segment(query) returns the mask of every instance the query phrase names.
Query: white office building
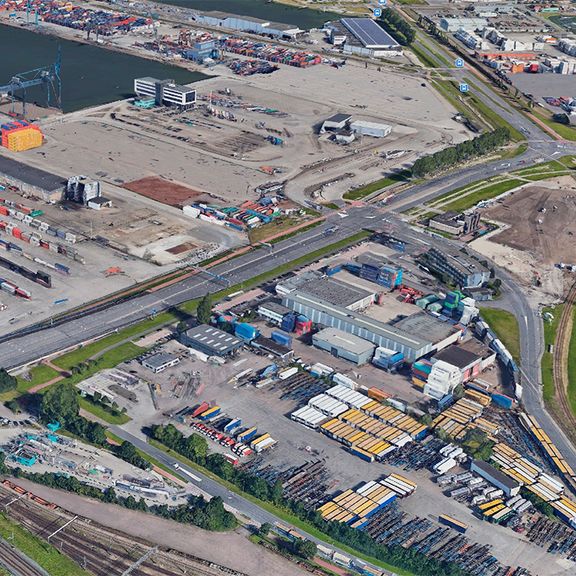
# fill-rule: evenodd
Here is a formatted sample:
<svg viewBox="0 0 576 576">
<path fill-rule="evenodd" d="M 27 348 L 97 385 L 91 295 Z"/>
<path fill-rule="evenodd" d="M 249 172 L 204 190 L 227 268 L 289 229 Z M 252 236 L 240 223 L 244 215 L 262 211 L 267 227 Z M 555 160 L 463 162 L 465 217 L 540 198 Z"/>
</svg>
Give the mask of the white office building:
<svg viewBox="0 0 576 576">
<path fill-rule="evenodd" d="M 168 79 L 164 80 L 160 80 L 149 77 L 134 79 L 134 92 L 141 98 L 145 98 L 154 99 L 157 105 L 175 105 L 181 107 L 188 107 L 195 104 L 196 100 L 196 90 L 188 87 L 176 84 L 173 80 Z"/>
</svg>

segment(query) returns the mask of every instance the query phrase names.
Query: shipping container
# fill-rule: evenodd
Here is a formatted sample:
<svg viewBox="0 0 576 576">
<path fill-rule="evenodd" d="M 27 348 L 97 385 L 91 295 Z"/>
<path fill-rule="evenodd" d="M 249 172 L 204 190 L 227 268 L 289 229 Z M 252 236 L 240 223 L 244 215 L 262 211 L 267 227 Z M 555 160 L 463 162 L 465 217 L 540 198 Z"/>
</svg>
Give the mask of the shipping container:
<svg viewBox="0 0 576 576">
<path fill-rule="evenodd" d="M 449 516 L 443 514 L 439 516 L 439 522 L 444 525 L 448 526 L 461 533 L 465 533 L 468 528 L 467 525 Z"/>
</svg>

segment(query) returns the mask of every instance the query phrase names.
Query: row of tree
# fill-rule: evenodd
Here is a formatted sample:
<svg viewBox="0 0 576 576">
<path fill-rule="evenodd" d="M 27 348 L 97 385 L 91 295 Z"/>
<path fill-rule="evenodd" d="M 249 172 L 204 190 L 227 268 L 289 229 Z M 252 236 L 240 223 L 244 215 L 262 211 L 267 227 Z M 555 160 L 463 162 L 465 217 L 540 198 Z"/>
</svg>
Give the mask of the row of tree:
<svg viewBox="0 0 576 576">
<path fill-rule="evenodd" d="M 354 529 L 345 524 L 325 521 L 321 515 L 301 502 L 284 498 L 282 485 L 280 481 L 270 484 L 261 478 L 241 469 L 236 468 L 220 454 L 208 454 L 208 448 L 205 438 L 195 434 L 186 437 L 175 427 L 171 424 L 152 426 L 148 432 L 151 437 L 198 464 L 202 465 L 221 478 L 233 483 L 245 492 L 267 502 L 271 502 L 278 506 L 287 510 L 315 527 L 331 538 L 358 551 L 403 569 L 428 576 L 467 576 L 468 572 L 452 562 L 442 562 L 415 551 L 398 546 L 388 547 L 380 544 L 370 537 L 368 533 Z"/>
<path fill-rule="evenodd" d="M 12 471 L 14 477 L 23 477 L 37 483 L 96 499 L 103 502 L 119 505 L 129 509 L 147 512 L 181 523 L 189 524 L 211 531 L 223 531 L 235 528 L 237 523 L 233 514 L 225 510 L 222 498 L 215 497 L 208 501 L 200 496 L 190 496 L 185 504 L 170 507 L 166 505 L 154 505 L 148 506 L 142 498 L 137 499 L 131 495 L 126 497 L 118 495 L 113 487 L 108 488 L 103 491 L 98 488 L 84 483 L 72 476 L 68 477 L 60 474 L 52 473 L 26 473 L 19 468 Z"/>
<path fill-rule="evenodd" d="M 416 30 L 395 11 L 389 8 L 387 8 L 382 10 L 382 15 L 377 21 L 380 26 L 391 33 L 401 45 L 407 46 L 413 43 L 416 37 Z"/>
<path fill-rule="evenodd" d="M 9 374 L 4 368 L 0 368 L 0 393 L 7 392 L 16 389 L 17 385 L 17 379 Z"/>
<path fill-rule="evenodd" d="M 145 470 L 150 468 L 150 463 L 138 453 L 135 447 L 129 442 L 124 442 L 119 446 L 111 446 L 108 441 L 105 427 L 99 423 L 88 420 L 79 414 L 80 409 L 77 392 L 73 385 L 63 383 L 53 386 L 43 395 L 40 405 L 40 417 L 44 423 L 58 422 L 68 431 L 92 444 L 110 449 L 115 455 L 133 465 Z"/>
<path fill-rule="evenodd" d="M 453 146 L 423 157 L 416 160 L 412 168 L 412 175 L 415 177 L 421 177 L 436 173 L 447 169 L 473 158 L 485 155 L 510 142 L 510 133 L 508 129 L 504 127 L 500 127 L 492 131 L 485 133 L 471 140 L 466 141 Z"/>
</svg>

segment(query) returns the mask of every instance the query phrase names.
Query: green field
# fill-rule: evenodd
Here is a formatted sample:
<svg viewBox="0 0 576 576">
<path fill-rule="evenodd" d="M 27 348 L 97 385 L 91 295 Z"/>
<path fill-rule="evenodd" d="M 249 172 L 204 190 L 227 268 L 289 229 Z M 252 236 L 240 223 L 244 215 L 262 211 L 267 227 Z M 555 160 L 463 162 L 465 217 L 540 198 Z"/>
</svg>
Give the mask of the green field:
<svg viewBox="0 0 576 576">
<path fill-rule="evenodd" d="M 575 306 L 572 312 L 573 316 L 573 322 L 568 355 L 568 384 L 567 393 L 568 399 L 572 413 L 576 416 L 576 308 Z"/>
<path fill-rule="evenodd" d="M 401 182 L 407 182 L 410 176 L 409 171 L 403 171 L 397 174 L 392 174 L 384 178 L 347 192 L 343 195 L 343 199 L 353 201 L 362 199 L 382 189 Z"/>
<path fill-rule="evenodd" d="M 552 314 L 554 318 L 551 322 L 543 321 L 545 346 L 541 361 L 541 365 L 543 388 L 543 397 L 546 404 L 550 405 L 553 403 L 555 390 L 553 378 L 553 353 L 548 352 L 548 346 L 556 344 L 556 335 L 558 324 L 565 304 L 563 304 L 553 307 L 547 307 L 542 310 L 543 314 L 547 312 Z"/>
<path fill-rule="evenodd" d="M 16 389 L 11 391 L 0 394 L 0 402 L 5 402 L 13 399 L 23 394 L 36 385 L 42 384 L 56 378 L 59 374 L 55 369 L 45 365 L 41 364 L 30 369 L 29 372 L 31 379 L 27 380 L 21 377 L 17 377 L 17 385 Z"/>
<path fill-rule="evenodd" d="M 5 539 L 12 538 L 11 543 L 50 574 L 50 576 L 90 576 L 91 573 L 83 570 L 74 562 L 69 558 L 50 545 L 9 519 L 4 514 L 0 514 L 0 536 Z"/>
<path fill-rule="evenodd" d="M 125 414 L 120 413 L 118 414 L 113 414 L 100 405 L 92 402 L 88 398 L 80 397 L 79 402 L 80 408 L 92 414 L 98 418 L 113 425 L 121 425 L 128 422 L 132 419 Z"/>
<path fill-rule="evenodd" d="M 475 205 L 482 200 L 488 200 L 494 198 L 523 184 L 520 180 L 513 179 L 502 182 L 498 182 L 488 186 L 481 188 L 476 191 L 466 195 L 442 206 L 442 209 L 449 211 L 451 210 L 459 213 Z"/>
<path fill-rule="evenodd" d="M 482 307 L 480 310 L 480 315 L 488 324 L 508 350 L 518 364 L 520 363 L 520 334 L 518 322 L 515 316 L 511 313 L 505 310 L 494 308 Z"/>
<path fill-rule="evenodd" d="M 576 128 L 571 126 L 565 125 L 554 121 L 551 112 L 546 112 L 538 110 L 531 110 L 531 113 L 543 122 L 558 134 L 558 135 L 567 140 L 576 141 Z"/>
</svg>

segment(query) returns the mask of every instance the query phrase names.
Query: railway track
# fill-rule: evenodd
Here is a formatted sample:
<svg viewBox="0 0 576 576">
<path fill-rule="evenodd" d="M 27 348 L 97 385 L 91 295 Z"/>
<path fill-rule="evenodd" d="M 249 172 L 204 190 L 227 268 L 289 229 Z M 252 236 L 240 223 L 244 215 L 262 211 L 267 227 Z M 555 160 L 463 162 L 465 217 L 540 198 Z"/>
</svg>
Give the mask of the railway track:
<svg viewBox="0 0 576 576">
<path fill-rule="evenodd" d="M 46 576 L 45 572 L 39 570 L 30 564 L 18 553 L 13 549 L 11 545 L 4 541 L 0 540 L 0 567 L 5 567 L 11 574 L 15 574 L 17 576 Z"/>
<path fill-rule="evenodd" d="M 154 546 L 150 543 L 132 538 L 121 533 L 101 526 L 94 522 L 80 517 L 67 527 L 50 538 L 50 544 L 95 576 L 119 576 Z M 194 576 L 247 576 L 239 572 L 187 554 L 160 548 L 130 573 L 136 576 L 181 576 L 185 574 L 194 574 Z M 51 510 L 24 499 L 11 503 L 7 510 L 10 517 L 37 536 L 45 540 L 60 527 L 73 518 L 71 514 L 61 509 Z M 17 555 L 12 562 L 16 563 L 19 559 L 21 569 L 14 565 L 12 569 L 17 576 L 47 576 L 23 563 L 22 558 Z M 12 500 L 13 494 L 2 489 L 0 493 L 0 506 Z M 0 545 L 0 559 L 4 560 L 4 550 Z"/>
<path fill-rule="evenodd" d="M 576 443 L 576 416 L 573 414 L 568 397 L 568 367 L 567 365 L 573 320 L 573 308 L 576 301 L 576 281 L 570 289 L 565 301 L 557 330 L 556 341 L 554 345 L 553 362 L 553 378 L 557 400 L 559 401 L 560 414 L 561 418 L 556 419 L 558 423 L 573 443 Z"/>
</svg>

